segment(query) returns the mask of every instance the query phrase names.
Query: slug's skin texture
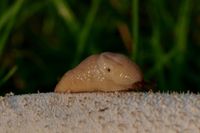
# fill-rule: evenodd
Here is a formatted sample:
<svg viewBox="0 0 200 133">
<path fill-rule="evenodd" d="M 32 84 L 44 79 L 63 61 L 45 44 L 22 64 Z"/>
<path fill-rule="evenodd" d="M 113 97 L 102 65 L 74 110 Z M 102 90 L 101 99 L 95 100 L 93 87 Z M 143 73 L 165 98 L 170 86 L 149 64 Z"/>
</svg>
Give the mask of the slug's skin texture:
<svg viewBox="0 0 200 133">
<path fill-rule="evenodd" d="M 143 75 L 139 67 L 133 62 L 125 56 L 121 54 L 113 53 L 109 52 L 105 52 L 98 55 L 92 55 L 87 58 L 83 61 L 76 67 L 70 71 L 66 72 L 57 85 L 56 84 L 55 92 L 84 92 L 103 91 L 107 92 L 108 91 L 121 91 L 128 90 L 133 89 L 131 90 L 137 89 L 138 85 L 139 84 L 143 82 Z"/>
</svg>

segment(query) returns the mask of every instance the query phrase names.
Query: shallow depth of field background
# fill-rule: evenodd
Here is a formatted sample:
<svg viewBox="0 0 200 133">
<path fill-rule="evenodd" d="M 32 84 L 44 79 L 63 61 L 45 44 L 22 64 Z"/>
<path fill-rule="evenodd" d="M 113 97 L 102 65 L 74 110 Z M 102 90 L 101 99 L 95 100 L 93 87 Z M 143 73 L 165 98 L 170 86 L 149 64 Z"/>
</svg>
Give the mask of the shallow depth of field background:
<svg viewBox="0 0 200 133">
<path fill-rule="evenodd" d="M 173 91 L 184 92 L 189 91 L 196 92 L 200 92 L 200 11 L 200 0 L 182 0 L 178 1 L 170 0 L 149 0 L 145 1 L 133 0 L 86 0 L 82 1 L 66 0 L 2 0 L 0 3 L 0 95 L 10 92 L 17 94 L 43 92 L 49 92 L 53 91 L 56 84 L 61 76 L 68 70 L 72 68 L 89 55 L 105 51 L 118 52 L 126 55 L 137 62 L 143 71 L 146 80 L 157 84 L 157 88 L 161 91 Z"/>
</svg>

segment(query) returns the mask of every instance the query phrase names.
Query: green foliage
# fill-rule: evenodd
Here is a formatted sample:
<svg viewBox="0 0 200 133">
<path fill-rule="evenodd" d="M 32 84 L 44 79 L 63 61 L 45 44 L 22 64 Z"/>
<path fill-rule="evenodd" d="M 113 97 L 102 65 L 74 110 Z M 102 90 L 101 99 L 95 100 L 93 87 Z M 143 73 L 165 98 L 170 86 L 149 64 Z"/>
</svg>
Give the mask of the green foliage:
<svg viewBox="0 0 200 133">
<path fill-rule="evenodd" d="M 128 55 L 139 64 L 144 72 L 145 80 L 150 81 L 155 81 L 159 90 L 164 91 L 188 91 L 199 92 L 198 83 L 200 83 L 200 59 L 199 49 L 200 45 L 200 2 L 197 0 L 182 0 L 178 2 L 170 0 L 170 1 L 165 0 L 159 1 L 153 0 L 149 0 L 145 2 L 137 0 L 114 0 L 104 1 L 100 0 L 80 1 L 66 0 L 32 1 L 17 0 L 13 1 L 0 1 L 0 83 L 1 95 L 11 91 L 15 93 L 25 93 L 53 91 L 56 84 L 63 73 L 77 65 L 83 59 L 91 54 L 98 53 L 105 51 L 119 52 Z"/>
</svg>

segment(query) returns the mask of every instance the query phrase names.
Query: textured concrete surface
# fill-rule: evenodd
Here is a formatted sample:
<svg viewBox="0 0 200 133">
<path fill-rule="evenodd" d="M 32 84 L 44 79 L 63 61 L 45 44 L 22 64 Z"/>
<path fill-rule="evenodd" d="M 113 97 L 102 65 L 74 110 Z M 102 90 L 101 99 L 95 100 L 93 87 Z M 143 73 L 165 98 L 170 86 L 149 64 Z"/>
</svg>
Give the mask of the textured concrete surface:
<svg viewBox="0 0 200 133">
<path fill-rule="evenodd" d="M 117 93 L 84 93 L 66 94 L 44 93 L 25 95 L 0 97 L 0 132 L 17 133 L 21 133 L 26 132 L 31 133 L 40 133 L 50 132 L 54 133 L 75 132 L 89 133 L 114 132 L 144 132 L 157 133 L 155 132 L 164 133 L 175 133 L 179 132 L 184 133 L 200 133 L 200 95 L 190 94 L 189 93 L 183 94 L 171 93 L 173 94 L 149 93 L 123 92 Z"/>
</svg>

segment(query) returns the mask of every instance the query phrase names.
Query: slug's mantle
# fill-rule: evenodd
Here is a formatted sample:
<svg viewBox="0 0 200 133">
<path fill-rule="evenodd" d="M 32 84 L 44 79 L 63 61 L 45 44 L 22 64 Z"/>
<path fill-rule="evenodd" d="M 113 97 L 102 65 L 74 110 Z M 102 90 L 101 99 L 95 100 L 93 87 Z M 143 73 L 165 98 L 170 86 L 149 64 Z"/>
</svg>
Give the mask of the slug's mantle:
<svg viewBox="0 0 200 133">
<path fill-rule="evenodd" d="M 0 97 L 0 131 L 7 132 L 23 133 L 27 132 L 31 133 L 58 132 L 76 132 L 91 133 L 95 132 L 99 133 L 122 132 L 149 132 L 147 133 L 165 132 L 169 133 L 180 132 L 196 133 L 200 132 L 200 95 L 185 93 L 187 94 L 180 94 L 174 93 L 170 94 L 152 93 L 120 92 L 116 93 L 75 93 L 69 94 L 47 93 L 27 95 L 15 96 Z"/>
</svg>

